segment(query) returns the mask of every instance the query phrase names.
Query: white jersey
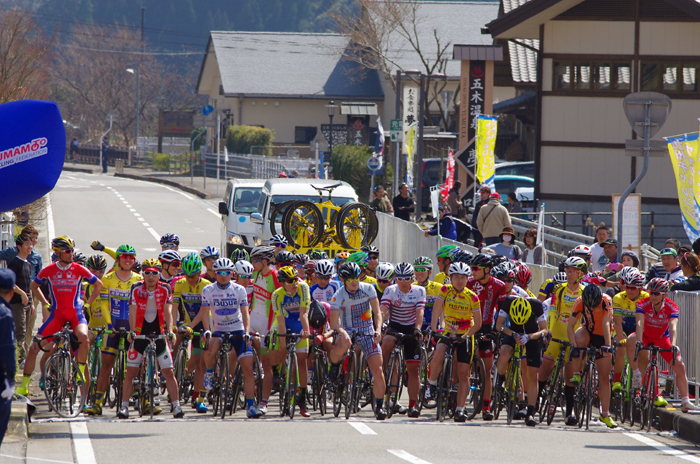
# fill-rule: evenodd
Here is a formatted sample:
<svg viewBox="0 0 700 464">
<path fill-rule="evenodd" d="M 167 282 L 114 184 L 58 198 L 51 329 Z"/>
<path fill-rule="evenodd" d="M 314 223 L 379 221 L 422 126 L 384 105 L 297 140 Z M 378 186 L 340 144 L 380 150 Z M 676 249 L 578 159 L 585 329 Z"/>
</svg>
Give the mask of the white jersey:
<svg viewBox="0 0 700 464">
<path fill-rule="evenodd" d="M 334 295 L 331 300 L 331 311 L 339 311 L 339 320 L 342 327 L 349 332 L 358 332 L 368 334 L 374 333 L 373 315 L 370 302 L 377 298 L 376 290 L 373 285 L 361 282 L 356 292 L 348 292 L 344 286 L 339 289 Z"/>
<path fill-rule="evenodd" d="M 321 288 L 318 283 L 311 286 L 310 289 L 310 294 L 311 300 L 330 303 L 333 296 L 337 291 L 340 287 L 339 283 L 335 281 L 329 281 L 329 284 L 325 288 Z"/>
<path fill-rule="evenodd" d="M 416 285 L 412 285 L 407 293 L 402 293 L 397 283 L 386 288 L 381 299 L 381 305 L 389 308 L 389 322 L 392 322 L 404 325 L 415 325 L 416 321 L 416 313 L 419 309 L 424 310 L 426 302 L 426 291 L 424 287 Z"/>
<path fill-rule="evenodd" d="M 202 291 L 202 306 L 209 306 L 211 315 L 211 326 L 213 331 L 223 332 L 240 331 L 245 330 L 242 317 L 241 310 L 242 306 L 248 307 L 248 302 L 246 289 L 240 285 L 230 281 L 227 287 L 222 287 L 216 282 L 204 287 Z"/>
</svg>

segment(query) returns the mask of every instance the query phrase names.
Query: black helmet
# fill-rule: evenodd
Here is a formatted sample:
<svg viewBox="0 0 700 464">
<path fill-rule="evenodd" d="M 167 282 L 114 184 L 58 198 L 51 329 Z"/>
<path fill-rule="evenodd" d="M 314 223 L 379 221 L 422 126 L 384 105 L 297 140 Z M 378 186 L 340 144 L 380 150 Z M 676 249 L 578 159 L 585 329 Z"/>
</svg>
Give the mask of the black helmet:
<svg viewBox="0 0 700 464">
<path fill-rule="evenodd" d="M 470 264 L 472 259 L 474 255 L 470 252 L 468 250 L 462 249 L 460 248 L 459 250 L 455 252 L 453 260 L 455 262 L 461 262 L 465 263 Z"/>
<path fill-rule="evenodd" d="M 494 255 L 492 256 L 491 257 L 491 263 L 492 267 L 494 267 L 498 265 L 509 261 L 507 257 L 502 255 Z"/>
<path fill-rule="evenodd" d="M 325 327 L 327 320 L 327 313 L 326 309 L 322 303 L 314 299 L 309 306 L 308 314 L 308 318 L 310 327 L 317 330 L 321 330 Z"/>
<path fill-rule="evenodd" d="M 78 264 L 85 265 L 86 263 L 87 258 L 83 253 L 79 252 L 74 252 L 73 258 L 73 262 L 77 263 Z"/>
<path fill-rule="evenodd" d="M 583 289 L 581 298 L 584 306 L 590 309 L 596 308 L 601 303 L 602 299 L 602 290 L 598 285 L 590 284 Z"/>
<path fill-rule="evenodd" d="M 294 263 L 294 254 L 286 250 L 282 250 L 275 256 L 275 260 L 278 267 L 280 267 L 285 264 L 290 264 L 290 265 Z"/>
<path fill-rule="evenodd" d="M 483 267 L 487 267 L 491 268 L 492 267 L 492 263 L 491 256 L 487 254 L 481 253 L 479 253 L 472 258 L 471 265 L 476 266 Z"/>
<path fill-rule="evenodd" d="M 338 272 L 338 276 L 341 278 L 346 279 L 359 278 L 361 273 L 361 269 L 356 263 L 352 262 L 345 262 L 339 267 Z"/>
<path fill-rule="evenodd" d="M 309 252 L 309 258 L 313 260 L 317 260 L 328 259 L 328 254 L 325 252 L 321 250 L 313 250 Z"/>
<path fill-rule="evenodd" d="M 105 270 L 107 267 L 107 262 L 105 258 L 100 255 L 96 254 L 89 257 L 86 262 L 88 269 L 95 270 Z"/>
</svg>

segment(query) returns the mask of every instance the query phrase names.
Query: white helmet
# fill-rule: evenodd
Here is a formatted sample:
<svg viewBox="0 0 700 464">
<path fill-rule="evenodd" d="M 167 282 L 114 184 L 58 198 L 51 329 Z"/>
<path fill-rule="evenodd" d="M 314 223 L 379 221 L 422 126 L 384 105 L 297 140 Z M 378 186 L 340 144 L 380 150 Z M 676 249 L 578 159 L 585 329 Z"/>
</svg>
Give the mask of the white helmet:
<svg viewBox="0 0 700 464">
<path fill-rule="evenodd" d="M 214 271 L 219 271 L 223 270 L 234 271 L 234 264 L 230 259 L 226 258 L 218 258 L 214 263 L 212 267 Z"/>
<path fill-rule="evenodd" d="M 254 269 L 253 265 L 247 261 L 243 260 L 240 260 L 235 263 L 234 268 L 234 272 L 239 276 L 252 276 Z"/>
<path fill-rule="evenodd" d="M 329 277 L 333 275 L 335 271 L 335 268 L 333 264 L 330 260 L 324 259 L 317 262 L 314 271 L 317 275 L 325 277 Z"/>
<path fill-rule="evenodd" d="M 173 250 L 165 250 L 159 254 L 158 258 L 161 263 L 165 263 L 180 262 L 182 261 L 182 259 L 178 252 Z"/>
<path fill-rule="evenodd" d="M 283 243 L 284 245 L 288 245 L 288 241 L 286 237 L 284 235 L 280 234 L 275 234 L 277 235 L 272 236 L 269 241 L 270 244 L 273 245 L 276 243 Z"/>
<path fill-rule="evenodd" d="M 376 271 L 376 278 L 384 280 L 390 280 L 394 277 L 395 269 L 393 265 L 388 262 L 382 262 L 377 266 Z"/>
<path fill-rule="evenodd" d="M 458 274 L 462 275 L 471 276 L 471 269 L 469 265 L 465 263 L 461 262 L 453 262 L 450 266 L 448 270 L 448 275 Z"/>
</svg>

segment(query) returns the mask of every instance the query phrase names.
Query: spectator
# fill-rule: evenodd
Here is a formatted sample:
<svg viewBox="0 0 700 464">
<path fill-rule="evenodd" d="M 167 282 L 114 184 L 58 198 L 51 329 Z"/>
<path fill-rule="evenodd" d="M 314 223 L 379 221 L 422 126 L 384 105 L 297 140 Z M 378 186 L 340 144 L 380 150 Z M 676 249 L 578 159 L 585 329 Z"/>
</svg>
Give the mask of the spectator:
<svg viewBox="0 0 700 464">
<path fill-rule="evenodd" d="M 483 241 L 484 245 L 490 245 L 500 243 L 500 235 L 504 228 L 512 226 L 509 214 L 506 208 L 501 205 L 501 196 L 496 192 L 490 194 L 488 203 L 481 208 L 477 221 L 477 226 L 483 237 Z"/>
<path fill-rule="evenodd" d="M 654 277 L 658 277 L 665 278 L 667 272 L 666 271 L 662 262 L 660 262 L 651 266 L 647 272 L 647 281 Z M 670 238 L 665 241 L 664 249 L 675 249 L 678 254 L 681 254 L 680 249 L 681 248 L 679 240 L 674 238 Z"/>
<path fill-rule="evenodd" d="M 612 238 L 609 238 L 603 242 L 603 254 L 599 261 L 600 263 L 604 258 L 605 262 L 602 274 L 606 278 L 620 270 L 622 266 L 618 263 L 617 259 L 618 243 L 616 239 Z"/>
<path fill-rule="evenodd" d="M 453 240 L 457 240 L 457 234 L 455 222 L 453 220 L 452 215 L 447 207 L 440 204 L 438 208 L 440 217 L 439 222 L 439 232 L 442 237 Z M 425 237 L 437 235 L 438 233 L 438 221 L 431 229 L 424 232 Z"/>
<path fill-rule="evenodd" d="M 455 181 L 454 186 L 449 192 L 447 202 L 452 216 L 456 218 L 463 219 L 465 215 L 464 214 L 464 209 L 460 200 L 460 196 L 459 192 L 462 186 L 461 181 Z"/>
<path fill-rule="evenodd" d="M 661 263 L 661 268 L 657 264 L 648 270 L 646 277 L 648 283 L 652 278 L 657 277 L 673 282 L 685 279 L 684 274 L 681 269 L 680 265 L 678 265 L 678 257 L 676 249 L 672 247 L 662 249 L 660 253 Z"/>
<path fill-rule="evenodd" d="M 402 183 L 399 187 L 399 193 L 393 200 L 393 204 L 394 216 L 407 221 L 411 221 L 411 216 L 415 211 L 414 199 L 409 194 L 409 187 L 406 183 Z"/>
<path fill-rule="evenodd" d="M 521 260 L 522 252 L 519 246 L 515 244 L 515 232 L 513 228 L 507 225 L 502 231 L 499 237 L 500 239 L 500 243 L 492 245 L 488 248 L 492 250 L 497 255 L 504 256 L 511 260 Z"/>
<path fill-rule="evenodd" d="M 477 221 L 481 208 L 488 203 L 489 197 L 491 193 L 490 187 L 486 186 L 482 186 L 479 190 L 481 200 L 475 204 L 473 213 L 471 223 L 473 230 L 474 243 L 475 247 L 479 248 L 482 240 L 483 240 L 483 236 L 477 228 Z"/>
<path fill-rule="evenodd" d="M 18 255 L 8 263 L 8 268 L 14 272 L 16 277 L 16 285 L 14 295 L 10 301 L 12 311 L 14 319 L 15 331 L 15 338 L 17 346 L 20 366 L 23 367 L 23 362 L 26 357 L 25 342 L 25 338 L 30 317 L 35 310 L 32 304 L 32 297 L 30 287 L 32 281 L 31 276 L 31 271 L 32 265 L 26 260 L 34 247 L 28 234 L 22 233 L 17 237 L 15 242 L 18 250 Z"/>
<path fill-rule="evenodd" d="M 0 393 L 0 445 L 6 432 L 9 421 L 11 410 L 11 404 L 14 392 L 16 367 L 14 332 L 15 332 L 12 314 L 9 303 L 13 295 L 13 290 L 15 286 L 15 277 L 13 272 L 8 269 L 0 269 Z"/>
<path fill-rule="evenodd" d="M 288 178 L 287 174 L 285 172 L 281 172 L 278 174 L 278 178 Z"/>
<path fill-rule="evenodd" d="M 626 250 L 622 252 L 620 261 L 623 267 L 632 267 L 639 268 L 640 261 L 637 253 L 631 250 Z"/>
<path fill-rule="evenodd" d="M 102 171 L 103 173 L 107 173 L 108 162 L 109 158 L 109 147 L 110 149 L 109 143 L 107 137 L 105 137 L 102 142 L 102 147 L 101 145 L 102 153 L 102 166 L 103 170 Z"/>
<path fill-rule="evenodd" d="M 520 203 L 517 199 L 515 192 L 509 192 L 507 196 L 508 204 L 509 202 L 508 211 L 510 213 L 520 213 L 523 211 Z"/>
<path fill-rule="evenodd" d="M 603 255 L 603 244 L 609 237 L 609 229 L 603 223 L 597 228 L 595 237 L 597 242 L 591 247 L 591 266 L 590 271 L 595 272 L 602 272 L 607 262 L 607 257 L 601 263 L 601 258 Z"/>
<path fill-rule="evenodd" d="M 696 255 L 700 255 L 700 238 L 699 238 L 695 240 L 692 245 L 692 250 Z"/>
<path fill-rule="evenodd" d="M 392 206 L 387 197 L 384 189 L 382 185 L 379 185 L 374 188 L 374 192 L 375 198 L 371 201 L 370 206 L 376 210 L 385 213 L 389 213 L 393 211 Z"/>
<path fill-rule="evenodd" d="M 79 142 L 77 138 L 78 137 L 74 137 L 71 142 L 70 145 L 70 157 L 71 161 L 75 161 L 76 158 L 78 154 L 79 146 Z"/>
<path fill-rule="evenodd" d="M 696 291 L 700 291 L 700 259 L 694 252 L 685 252 L 680 259 L 680 265 L 682 272 L 686 279 L 682 281 L 672 284 L 670 290 L 673 291 L 679 290 L 692 292 Z"/>
<path fill-rule="evenodd" d="M 537 228 L 530 228 L 524 233 L 523 240 L 525 247 L 521 259 L 527 264 L 532 264 L 545 265 L 545 258 L 544 247 L 540 244 L 537 243 Z"/>
<path fill-rule="evenodd" d="M 299 173 L 298 170 L 292 170 L 291 175 L 290 173 L 289 178 L 295 178 L 299 177 Z"/>
</svg>

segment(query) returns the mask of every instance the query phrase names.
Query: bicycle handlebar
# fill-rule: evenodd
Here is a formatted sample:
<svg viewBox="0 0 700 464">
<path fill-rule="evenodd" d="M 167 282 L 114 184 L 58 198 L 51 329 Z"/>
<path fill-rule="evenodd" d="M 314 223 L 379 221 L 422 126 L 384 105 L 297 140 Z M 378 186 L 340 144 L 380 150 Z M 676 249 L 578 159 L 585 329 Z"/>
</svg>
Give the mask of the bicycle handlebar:
<svg viewBox="0 0 700 464">
<path fill-rule="evenodd" d="M 431 334 L 436 340 L 441 341 L 448 341 L 454 344 L 457 344 L 467 342 L 465 341 L 467 340 L 460 336 L 458 337 L 449 337 L 435 333 Z"/>
<path fill-rule="evenodd" d="M 310 184 L 310 186 L 318 191 L 331 191 L 336 188 L 342 185 L 342 183 L 338 183 L 329 186 L 323 187 L 317 187 L 312 184 Z"/>
<path fill-rule="evenodd" d="M 636 363 L 638 357 L 639 351 L 650 351 L 652 356 L 656 357 L 659 353 L 668 352 L 672 353 L 672 365 L 675 365 L 677 354 L 677 349 L 674 344 L 671 349 L 664 349 L 655 345 L 651 344 L 651 345 L 643 347 L 637 345 L 635 349 L 635 354 L 634 359 Z"/>
</svg>

